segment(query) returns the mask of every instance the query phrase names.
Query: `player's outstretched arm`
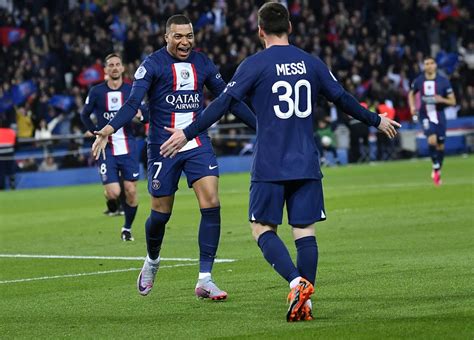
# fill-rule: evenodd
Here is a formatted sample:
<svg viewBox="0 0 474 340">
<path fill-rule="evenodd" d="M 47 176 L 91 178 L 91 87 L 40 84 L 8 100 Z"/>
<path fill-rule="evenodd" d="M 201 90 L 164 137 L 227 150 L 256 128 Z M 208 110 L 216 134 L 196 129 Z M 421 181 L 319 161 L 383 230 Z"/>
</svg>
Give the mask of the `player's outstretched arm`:
<svg viewBox="0 0 474 340">
<path fill-rule="evenodd" d="M 401 125 L 397 122 L 390 119 L 386 117 L 386 114 L 378 115 L 364 108 L 352 95 L 345 91 L 335 102 L 336 106 L 356 119 L 370 126 L 375 126 L 381 131 L 385 133 L 389 138 L 393 138 L 397 133 L 395 127 L 399 128 Z"/>
</svg>

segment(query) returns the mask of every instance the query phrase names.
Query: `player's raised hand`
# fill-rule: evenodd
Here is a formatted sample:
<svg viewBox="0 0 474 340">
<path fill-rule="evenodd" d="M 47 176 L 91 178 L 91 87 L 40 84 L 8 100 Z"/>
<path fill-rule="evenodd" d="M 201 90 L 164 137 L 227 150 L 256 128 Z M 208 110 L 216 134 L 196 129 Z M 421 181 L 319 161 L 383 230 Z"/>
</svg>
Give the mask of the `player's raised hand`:
<svg viewBox="0 0 474 340">
<path fill-rule="evenodd" d="M 160 148 L 160 154 L 165 157 L 173 158 L 184 145 L 186 145 L 187 141 L 186 137 L 182 129 L 178 129 L 165 127 L 166 130 L 171 133 L 171 135 L 168 140 L 163 143 Z"/>
<path fill-rule="evenodd" d="M 385 114 L 380 114 L 381 120 L 379 125 L 377 128 L 384 133 L 390 138 L 394 138 L 396 136 L 397 132 L 395 128 L 395 127 L 400 128 L 401 126 L 399 123 L 386 117 L 388 113 L 383 113 Z"/>
<path fill-rule="evenodd" d="M 93 144 L 92 147 L 92 154 L 95 160 L 99 160 L 101 153 L 105 161 L 106 158 L 105 153 L 105 149 L 108 141 L 108 137 L 113 134 L 114 130 L 110 125 L 106 125 L 104 128 L 99 131 L 94 131 L 94 135 L 96 135 L 96 139 Z"/>
</svg>

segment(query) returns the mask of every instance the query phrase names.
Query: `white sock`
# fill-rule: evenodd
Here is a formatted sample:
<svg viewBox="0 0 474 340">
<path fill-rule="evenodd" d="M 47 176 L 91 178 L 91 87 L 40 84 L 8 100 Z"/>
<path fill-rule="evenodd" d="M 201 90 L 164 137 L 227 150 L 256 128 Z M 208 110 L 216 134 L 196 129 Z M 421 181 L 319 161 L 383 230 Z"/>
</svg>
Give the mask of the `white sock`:
<svg viewBox="0 0 474 340">
<path fill-rule="evenodd" d="M 201 273 L 200 271 L 198 278 L 200 280 L 211 276 L 211 273 L 209 272 Z"/>
<path fill-rule="evenodd" d="M 127 231 L 131 232 L 131 229 L 129 228 L 122 227 L 122 231 L 121 229 L 122 233 L 123 231 Z"/>
<path fill-rule="evenodd" d="M 289 285 L 290 285 L 290 289 L 292 289 L 298 285 L 301 278 L 301 276 L 299 276 L 297 277 L 291 281 Z"/>
<path fill-rule="evenodd" d="M 154 264 L 158 264 L 160 261 L 160 256 L 158 256 L 158 258 L 154 260 L 152 260 L 147 254 L 147 257 L 146 258 L 149 263 Z"/>
<path fill-rule="evenodd" d="M 311 310 L 312 308 L 312 303 L 311 299 L 309 299 L 305 302 L 305 306 L 306 304 Z"/>
</svg>

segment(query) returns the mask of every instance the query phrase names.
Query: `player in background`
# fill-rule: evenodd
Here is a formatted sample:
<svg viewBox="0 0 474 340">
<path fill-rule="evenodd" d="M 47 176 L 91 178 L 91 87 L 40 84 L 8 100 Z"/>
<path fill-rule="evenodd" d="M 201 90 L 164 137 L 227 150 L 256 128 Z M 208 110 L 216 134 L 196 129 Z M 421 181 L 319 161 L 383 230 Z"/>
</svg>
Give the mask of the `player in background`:
<svg viewBox="0 0 474 340">
<path fill-rule="evenodd" d="M 311 320 L 313 316 L 310 297 L 314 290 L 318 258 L 318 250 L 315 235 L 315 222 L 326 219 L 321 181 L 322 175 L 320 168 L 317 149 L 313 136 L 313 113 L 317 96 L 319 92 L 344 111 L 369 125 L 376 126 L 391 138 L 395 136 L 398 123 L 366 110 L 350 94 L 345 91 L 323 62 L 289 43 L 288 36 L 292 30 L 287 9 L 279 3 L 266 3 L 258 11 L 258 34 L 265 47 L 263 51 L 244 59 L 224 92 L 206 108 L 199 120 L 184 129 L 166 129 L 174 134 L 161 147 L 162 156 L 176 157 L 176 153 L 182 146 L 224 113 L 231 106 L 248 96 L 257 118 L 257 132 L 251 176 L 249 218 L 253 235 L 265 258 L 280 275 L 289 283 L 290 291 L 288 298 L 290 304 L 287 314 L 287 321 Z M 282 223 L 283 209 L 285 202 L 297 252 L 296 266 L 285 245 L 277 234 L 277 226 Z"/>
<path fill-rule="evenodd" d="M 420 92 L 421 100 L 421 105 L 418 111 L 423 130 L 428 142 L 430 156 L 432 160 L 432 171 L 431 176 L 433 180 L 434 184 L 438 186 L 442 184 L 441 177 L 441 170 L 444 158 L 444 146 L 446 135 L 446 119 L 444 109 L 448 106 L 456 106 L 456 100 L 449 80 L 437 73 L 437 64 L 433 58 L 427 57 L 424 61 L 424 72 L 417 77 L 413 82 L 408 96 L 410 111 L 414 120 L 417 121 L 415 98 L 415 93 Z"/>
<path fill-rule="evenodd" d="M 213 62 L 203 53 L 193 51 L 194 41 L 193 27 L 189 19 L 183 15 L 174 15 L 167 20 L 165 37 L 166 46 L 147 57 L 135 73 L 131 95 L 112 121 L 96 133 L 97 138 L 93 146 L 93 153 L 97 158 L 102 151 L 108 137 L 131 119 L 143 97 L 148 94 L 150 118 L 148 149 L 148 189 L 151 196 L 151 211 L 146 223 L 147 256 L 137 281 L 137 287 L 140 295 L 147 295 L 152 289 L 160 260 L 160 253 L 166 225 L 170 218 L 181 172 L 185 172 L 188 184 L 195 192 L 201 212 L 201 218 L 198 235 L 200 254 L 199 276 L 194 293 L 200 298 L 208 298 L 214 300 L 226 299 L 227 293 L 217 287 L 212 278 L 211 273 L 219 242 L 221 225 L 220 208 L 218 193 L 218 164 L 208 135 L 206 131 L 196 136 L 180 149 L 178 155 L 174 159 L 165 158 L 160 155 L 160 146 L 171 134 L 164 129 L 165 126 L 184 128 L 200 115 L 203 109 L 203 90 L 205 85 L 216 97 L 224 90 L 226 85 Z M 251 127 L 255 128 L 255 116 L 246 105 L 238 103 L 231 110 Z"/>
<path fill-rule="evenodd" d="M 136 186 L 136 182 L 139 178 L 139 166 L 135 140 L 129 123 L 108 138 L 104 153 L 97 163 L 99 172 L 104 188 L 106 197 L 109 202 L 113 201 L 118 202 L 121 193 L 120 178 L 123 179 L 123 185 L 125 193 L 125 199 L 123 203 L 124 217 L 125 221 L 121 231 L 121 240 L 126 241 L 134 241 L 131 231 L 132 225 L 135 218 L 138 206 L 138 200 Z M 124 69 L 121 56 L 115 52 L 106 56 L 104 70 L 107 78 L 105 82 L 92 87 L 89 92 L 81 116 L 82 122 L 91 133 L 107 125 L 121 107 L 130 94 L 131 86 L 123 81 L 123 75 Z M 138 119 L 144 119 L 141 110 L 137 109 L 134 113 Z M 94 114 L 97 120 L 97 127 L 91 119 L 90 114 Z"/>
</svg>

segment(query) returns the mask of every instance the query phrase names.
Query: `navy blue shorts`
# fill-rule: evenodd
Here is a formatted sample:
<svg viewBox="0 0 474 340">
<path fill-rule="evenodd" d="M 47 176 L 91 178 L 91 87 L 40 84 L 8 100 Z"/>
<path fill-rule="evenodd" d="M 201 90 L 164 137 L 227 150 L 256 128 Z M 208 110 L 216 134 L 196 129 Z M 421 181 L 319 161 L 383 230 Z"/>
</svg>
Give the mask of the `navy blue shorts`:
<svg viewBox="0 0 474 340">
<path fill-rule="evenodd" d="M 303 227 L 326 219 L 322 186 L 321 180 L 312 180 L 298 180 L 278 182 L 251 182 L 250 191 L 249 216 L 249 221 L 264 224 L 278 225 L 282 223 L 283 209 L 285 202 L 287 210 L 289 225 L 296 227 Z"/>
<path fill-rule="evenodd" d="M 160 149 L 160 145 L 150 144 L 148 148 L 148 190 L 151 195 L 155 197 L 168 196 L 173 195 L 178 189 L 178 183 L 183 170 L 186 175 L 188 186 L 191 187 L 193 183 L 201 178 L 208 176 L 219 176 L 218 166 L 215 154 L 211 147 L 203 146 L 186 151 L 180 152 L 173 158 L 165 158 L 159 154 Z"/>
<path fill-rule="evenodd" d="M 437 136 L 437 141 L 439 144 L 443 144 L 445 140 L 446 136 L 446 125 L 441 123 L 436 124 L 432 122 L 427 118 L 426 118 L 422 120 L 424 135 L 427 137 L 434 134 Z"/>
<path fill-rule="evenodd" d="M 130 181 L 137 181 L 139 178 L 139 164 L 135 153 L 124 154 L 126 155 L 113 156 L 111 153 L 107 153 L 105 161 L 102 156 L 101 156 L 97 162 L 98 170 L 101 180 L 103 184 L 118 183 L 119 181 L 119 177 L 121 176 L 123 180 Z"/>
</svg>

